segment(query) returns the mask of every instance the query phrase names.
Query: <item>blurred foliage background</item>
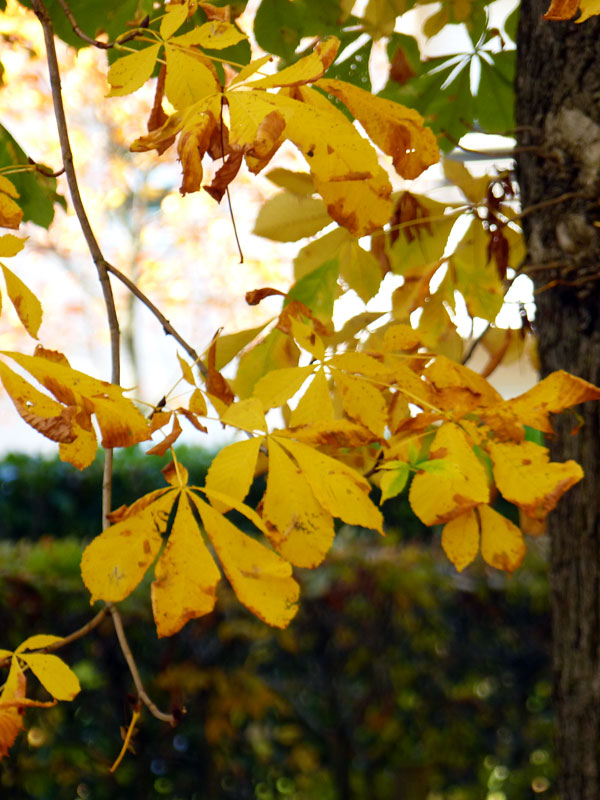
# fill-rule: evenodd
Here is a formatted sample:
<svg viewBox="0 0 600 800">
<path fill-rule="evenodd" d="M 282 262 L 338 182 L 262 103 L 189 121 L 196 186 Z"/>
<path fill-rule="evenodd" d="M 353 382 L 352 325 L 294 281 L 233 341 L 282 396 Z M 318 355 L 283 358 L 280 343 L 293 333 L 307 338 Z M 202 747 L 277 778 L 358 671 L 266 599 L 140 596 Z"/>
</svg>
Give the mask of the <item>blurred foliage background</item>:
<svg viewBox="0 0 600 800">
<path fill-rule="evenodd" d="M 132 683 L 108 618 L 97 630 L 60 653 L 79 675 L 84 691 L 71 703 L 27 711 L 27 728 L 0 767 L 0 795 L 14 800 L 115 800 L 137 798 L 185 800 L 523 800 L 535 797 L 554 798 L 548 602 L 543 538 L 530 547 L 527 564 L 509 579 L 480 563 L 460 576 L 444 557 L 436 534 L 417 526 L 403 497 L 385 503 L 387 537 L 342 526 L 327 562 L 314 572 L 299 570 L 303 596 L 299 614 L 286 631 L 272 630 L 247 613 L 224 588 L 214 613 L 188 625 L 173 639 L 157 640 L 150 610 L 148 580 L 121 605 L 129 639 L 147 689 L 159 706 L 187 709 L 179 727 L 171 730 L 144 712 L 133 747 L 113 776 L 108 772 L 121 747 L 121 728 L 131 721 Z M 0 605 L 9 611 L 2 621 L 3 647 L 14 647 L 34 632 L 66 635 L 85 623 L 94 614 L 78 573 L 82 546 L 98 532 L 101 463 L 80 474 L 60 461 L 12 455 L 0 461 Z M 138 453 L 124 453 L 117 459 L 114 507 L 157 487 L 156 461 Z M 195 482 L 201 482 L 213 454 L 183 447 L 179 455 Z"/>
</svg>

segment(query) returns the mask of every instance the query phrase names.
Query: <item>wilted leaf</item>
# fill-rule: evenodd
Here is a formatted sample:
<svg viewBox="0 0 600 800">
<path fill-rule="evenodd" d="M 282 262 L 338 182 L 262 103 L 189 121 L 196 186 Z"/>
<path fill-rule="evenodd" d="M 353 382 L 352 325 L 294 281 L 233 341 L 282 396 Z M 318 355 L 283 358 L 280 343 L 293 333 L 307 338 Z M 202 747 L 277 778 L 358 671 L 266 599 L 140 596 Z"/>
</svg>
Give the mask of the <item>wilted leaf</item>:
<svg viewBox="0 0 600 800">
<path fill-rule="evenodd" d="M 343 81 L 327 79 L 319 79 L 314 85 L 334 95 L 344 103 L 353 115 L 361 124 L 373 142 L 392 158 L 396 170 L 403 178 L 414 179 L 430 166 L 439 160 L 439 152 L 433 132 L 423 124 L 423 118 L 418 112 L 396 103 L 376 96 L 364 90 Z"/>
</svg>

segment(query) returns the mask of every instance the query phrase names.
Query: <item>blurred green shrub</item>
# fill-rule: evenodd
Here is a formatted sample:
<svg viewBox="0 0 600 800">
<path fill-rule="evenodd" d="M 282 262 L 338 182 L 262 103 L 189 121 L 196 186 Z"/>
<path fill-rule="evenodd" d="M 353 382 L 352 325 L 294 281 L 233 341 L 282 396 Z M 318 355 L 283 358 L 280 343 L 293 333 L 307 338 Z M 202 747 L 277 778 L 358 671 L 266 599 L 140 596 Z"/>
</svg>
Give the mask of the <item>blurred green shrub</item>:
<svg viewBox="0 0 600 800">
<path fill-rule="evenodd" d="M 401 500 L 393 510 L 403 529 L 390 524 L 387 538 L 343 526 L 328 561 L 316 571 L 299 571 L 303 587 L 300 613 L 286 631 L 271 630 L 244 611 L 226 588 L 221 592 L 216 612 L 190 624 L 174 639 L 157 641 L 151 618 L 148 581 L 122 604 L 128 635 L 147 689 L 158 704 L 188 710 L 180 725 L 172 731 L 145 713 L 134 747 L 113 777 L 107 771 L 122 745 L 119 730 L 129 722 L 131 681 L 108 620 L 88 637 L 64 649 L 62 655 L 78 672 L 85 691 L 71 704 L 27 712 L 27 729 L 0 768 L 0 796 L 16 800 L 109 800 L 159 798 L 178 800 L 519 800 L 553 797 L 548 608 L 545 561 L 539 547 L 531 547 L 526 565 L 509 579 L 479 564 L 460 577 L 420 528 L 411 530 Z M 67 485 L 49 479 L 56 464 L 10 456 L 0 468 L 27 466 L 2 496 L 11 534 L 0 539 L 0 599 L 3 647 L 12 647 L 34 632 L 68 634 L 93 614 L 79 578 L 80 537 L 98 532 L 89 507 L 99 479 L 65 468 L 81 482 L 59 532 L 34 520 L 42 508 L 58 509 Z M 130 457 L 118 462 L 116 505 L 155 486 L 156 462 L 146 469 L 144 457 Z M 190 450 L 182 459 L 198 481 L 210 458 Z M 20 538 L 17 518 L 35 540 Z M 19 511 L 5 499 L 19 497 Z"/>
</svg>

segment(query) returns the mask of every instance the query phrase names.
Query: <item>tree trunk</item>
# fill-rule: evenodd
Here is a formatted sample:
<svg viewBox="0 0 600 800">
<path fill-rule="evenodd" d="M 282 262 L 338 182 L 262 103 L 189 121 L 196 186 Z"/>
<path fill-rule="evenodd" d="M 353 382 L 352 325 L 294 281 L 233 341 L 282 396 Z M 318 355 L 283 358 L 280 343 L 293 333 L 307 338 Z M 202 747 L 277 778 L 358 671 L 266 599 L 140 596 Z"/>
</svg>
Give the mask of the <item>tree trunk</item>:
<svg viewBox="0 0 600 800">
<path fill-rule="evenodd" d="M 518 169 L 528 254 L 526 270 L 534 280 L 537 292 L 536 324 L 543 376 L 560 368 L 600 385 L 600 228 L 595 224 L 600 218 L 600 27 L 600 18 L 595 17 L 583 23 L 543 21 L 548 0 L 522 0 L 518 39 L 517 94 L 518 147 L 536 147 L 536 151 L 518 153 Z M 598 800 L 600 796 L 600 405 L 588 402 L 581 410 L 583 427 L 577 436 L 569 435 L 577 420 L 566 414 L 556 421 L 557 436 L 551 444 L 553 459 L 576 459 L 586 471 L 583 481 L 566 494 L 548 520 L 551 543 L 550 583 L 553 636 L 553 663 L 558 756 L 560 769 L 559 790 L 562 800 Z"/>
</svg>

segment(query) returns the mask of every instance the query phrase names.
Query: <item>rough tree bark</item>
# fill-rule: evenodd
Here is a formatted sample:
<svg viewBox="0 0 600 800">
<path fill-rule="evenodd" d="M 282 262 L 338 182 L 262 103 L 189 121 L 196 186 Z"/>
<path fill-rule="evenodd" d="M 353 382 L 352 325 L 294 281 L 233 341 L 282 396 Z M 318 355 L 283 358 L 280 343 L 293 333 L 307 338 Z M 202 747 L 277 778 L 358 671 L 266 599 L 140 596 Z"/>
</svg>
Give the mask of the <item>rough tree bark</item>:
<svg viewBox="0 0 600 800">
<path fill-rule="evenodd" d="M 536 283 L 537 295 L 536 323 L 543 375 L 561 368 L 596 384 L 600 384 L 600 59 L 600 20 L 597 16 L 581 24 L 543 21 L 548 0 L 522 0 L 518 39 L 517 102 L 518 145 L 540 148 L 535 152 L 520 152 L 517 161 L 523 208 L 530 209 L 523 219 L 528 252 L 526 268 Z M 557 717 L 557 751 L 560 767 L 559 791 L 562 800 L 598 800 L 600 796 L 600 405 L 589 403 L 582 410 L 583 426 L 578 436 L 569 435 L 576 421 L 566 415 L 557 422 L 557 436 L 551 446 L 554 460 L 576 459 L 585 469 L 585 479 L 565 496 L 548 520 L 552 551 L 550 568 L 555 706 Z"/>
</svg>

